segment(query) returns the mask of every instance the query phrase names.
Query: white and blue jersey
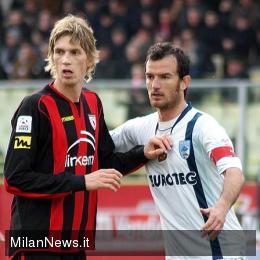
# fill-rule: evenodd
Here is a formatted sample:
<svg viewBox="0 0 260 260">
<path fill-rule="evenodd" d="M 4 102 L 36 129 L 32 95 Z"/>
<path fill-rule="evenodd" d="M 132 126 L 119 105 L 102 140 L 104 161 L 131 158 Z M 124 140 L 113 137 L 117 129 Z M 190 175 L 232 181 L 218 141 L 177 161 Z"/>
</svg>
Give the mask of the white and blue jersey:
<svg viewBox="0 0 260 260">
<path fill-rule="evenodd" d="M 200 208 L 205 208 L 212 207 L 220 197 L 223 188 L 224 176 L 221 174 L 227 169 L 233 167 L 242 168 L 240 160 L 234 153 L 233 146 L 231 141 L 225 131 L 214 118 L 205 113 L 199 111 L 188 104 L 185 109 L 178 117 L 166 122 L 160 122 L 157 112 L 146 116 L 133 119 L 128 121 L 111 132 L 111 135 L 116 147 L 116 151 L 124 152 L 139 144 L 146 144 L 152 136 L 156 135 L 167 134 L 171 135 L 173 144 L 172 150 L 167 152 L 167 157 L 164 161 L 152 160 L 146 164 L 147 177 L 150 189 L 157 209 L 160 216 L 161 224 L 163 230 L 199 230 L 208 218 L 200 213 Z M 242 230 L 232 207 L 227 214 L 223 230 Z M 221 256 L 221 243 L 218 239 L 211 243 L 212 254 Z"/>
</svg>

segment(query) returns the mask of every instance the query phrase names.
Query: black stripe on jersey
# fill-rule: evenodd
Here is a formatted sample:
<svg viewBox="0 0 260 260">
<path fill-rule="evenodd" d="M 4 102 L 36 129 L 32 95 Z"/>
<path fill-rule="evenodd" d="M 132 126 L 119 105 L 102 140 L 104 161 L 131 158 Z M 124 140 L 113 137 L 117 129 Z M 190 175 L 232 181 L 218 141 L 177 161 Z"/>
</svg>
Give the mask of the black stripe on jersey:
<svg viewBox="0 0 260 260">
<path fill-rule="evenodd" d="M 75 193 L 71 193 L 64 198 L 63 207 L 63 217 L 62 238 L 65 239 L 70 239 L 71 235 L 73 217 L 74 211 L 70 209 L 74 209 L 75 199 Z M 78 138 L 74 120 L 70 121 L 67 121 L 63 122 L 63 126 L 65 130 L 68 145 L 68 149 Z M 60 117 L 60 119 L 73 115 L 69 103 L 60 97 L 59 97 L 57 93 L 53 92 L 52 93 L 57 96 L 54 99 L 57 105 L 59 111 Z M 65 171 L 72 172 L 70 173 L 75 174 L 75 166 L 73 167 L 65 168 Z M 73 156 L 77 156 L 78 150 L 78 146 L 77 145 L 74 149 L 71 150 Z"/>
<path fill-rule="evenodd" d="M 197 120 L 202 114 L 200 113 L 196 113 L 192 120 L 188 123 L 185 135 L 185 140 L 190 140 L 190 154 L 187 160 L 187 163 L 190 170 L 196 172 L 196 179 L 197 181 L 195 185 L 193 185 L 194 191 L 200 208 L 208 208 L 208 206 L 203 188 L 200 178 L 196 163 L 195 157 L 192 140 L 192 135 L 195 124 Z M 222 259 L 222 253 L 218 238 L 214 240 L 210 240 L 210 244 L 212 252 L 212 258 L 215 259 Z M 208 217 L 204 215 L 202 215 L 205 223 L 207 221 Z"/>
</svg>

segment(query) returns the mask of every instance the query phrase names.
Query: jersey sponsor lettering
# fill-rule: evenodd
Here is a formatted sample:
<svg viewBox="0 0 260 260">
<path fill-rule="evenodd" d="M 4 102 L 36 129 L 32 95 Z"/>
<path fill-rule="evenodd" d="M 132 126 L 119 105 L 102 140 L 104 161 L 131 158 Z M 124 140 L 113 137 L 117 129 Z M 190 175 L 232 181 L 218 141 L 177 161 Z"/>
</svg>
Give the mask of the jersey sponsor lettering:
<svg viewBox="0 0 260 260">
<path fill-rule="evenodd" d="M 160 187 L 178 185 L 194 185 L 197 183 L 196 176 L 196 172 L 191 171 L 186 174 L 182 173 L 174 173 L 165 175 L 163 174 L 159 174 L 149 175 L 149 178 L 153 187 Z"/>
<path fill-rule="evenodd" d="M 18 117 L 17 122 L 16 129 L 16 133 L 31 133 L 32 125 L 32 118 L 33 117 L 29 116 L 22 115 Z"/>
<path fill-rule="evenodd" d="M 14 141 L 14 149 L 30 149 L 31 147 L 31 136 L 15 136 Z"/>
<path fill-rule="evenodd" d="M 61 118 L 62 122 L 65 123 L 63 122 L 73 121 L 74 120 L 74 116 L 72 115 L 68 116 L 66 116 Z"/>
<path fill-rule="evenodd" d="M 93 165 L 94 159 L 94 155 L 86 156 L 74 156 L 74 157 L 69 155 L 68 153 L 66 157 L 65 167 L 71 167 L 79 165 L 82 166 Z"/>
</svg>

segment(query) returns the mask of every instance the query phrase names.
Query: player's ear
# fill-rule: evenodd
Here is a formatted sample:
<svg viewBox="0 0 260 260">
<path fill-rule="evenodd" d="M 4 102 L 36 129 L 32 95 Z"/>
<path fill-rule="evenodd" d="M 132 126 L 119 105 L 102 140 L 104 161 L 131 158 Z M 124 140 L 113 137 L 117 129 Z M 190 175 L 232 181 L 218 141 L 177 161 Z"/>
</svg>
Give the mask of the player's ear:
<svg viewBox="0 0 260 260">
<path fill-rule="evenodd" d="M 186 75 L 182 78 L 181 85 L 181 89 L 183 90 L 187 89 L 190 84 L 191 80 L 191 79 L 190 75 Z"/>
</svg>

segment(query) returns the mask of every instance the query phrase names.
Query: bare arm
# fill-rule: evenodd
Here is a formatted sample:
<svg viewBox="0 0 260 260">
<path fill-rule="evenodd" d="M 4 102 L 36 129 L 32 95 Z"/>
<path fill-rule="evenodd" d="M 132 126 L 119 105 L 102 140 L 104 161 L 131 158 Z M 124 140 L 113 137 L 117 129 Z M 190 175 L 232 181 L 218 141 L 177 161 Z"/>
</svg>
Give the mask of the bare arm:
<svg viewBox="0 0 260 260">
<path fill-rule="evenodd" d="M 202 227 L 203 235 L 209 235 L 210 239 L 214 240 L 219 232 L 223 227 L 225 220 L 225 218 L 230 208 L 234 203 L 238 197 L 244 183 L 244 176 L 239 168 L 228 168 L 224 173 L 224 180 L 223 189 L 221 195 L 219 199 L 213 207 L 206 209 L 201 209 L 201 213 L 209 218 L 206 222 Z"/>
</svg>

